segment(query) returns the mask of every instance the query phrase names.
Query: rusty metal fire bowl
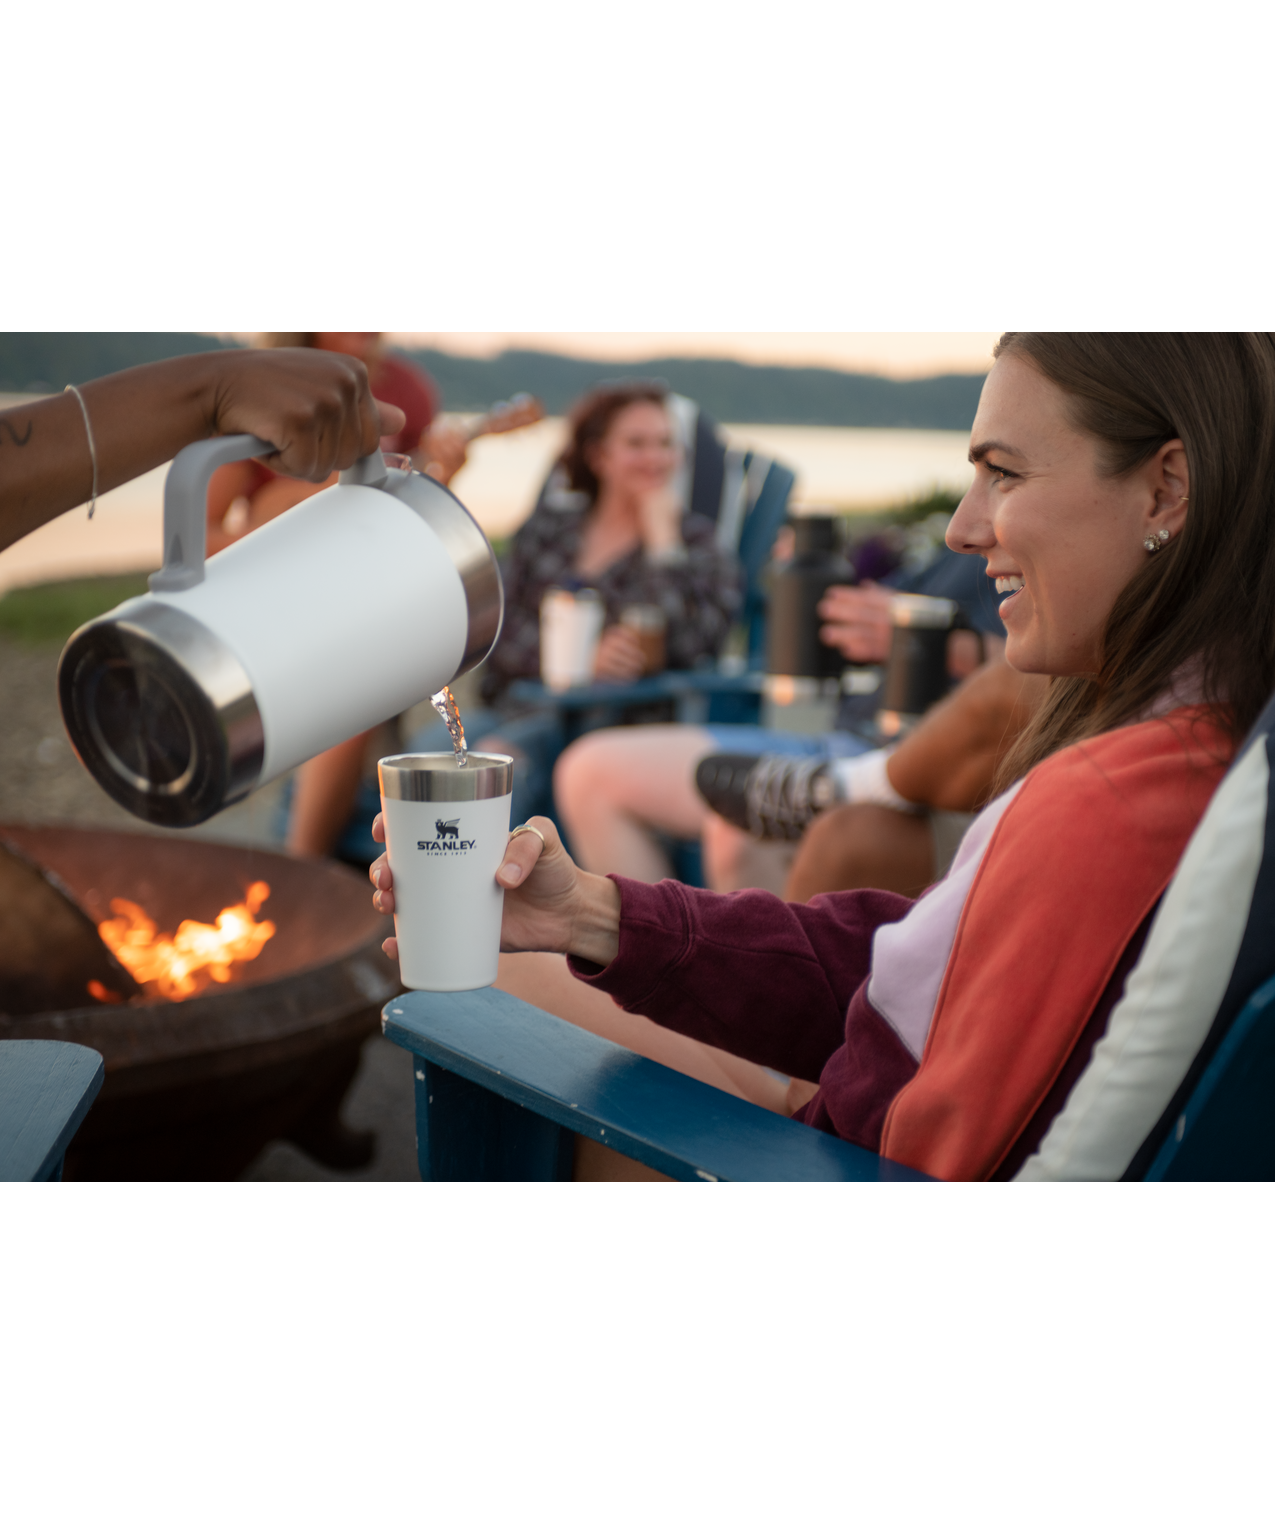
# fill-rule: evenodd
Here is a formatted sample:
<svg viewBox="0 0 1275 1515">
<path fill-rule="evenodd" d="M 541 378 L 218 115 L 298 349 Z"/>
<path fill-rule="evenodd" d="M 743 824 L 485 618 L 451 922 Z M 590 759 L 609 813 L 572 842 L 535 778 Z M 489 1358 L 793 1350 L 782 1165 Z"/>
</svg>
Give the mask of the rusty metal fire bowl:
<svg viewBox="0 0 1275 1515">
<path fill-rule="evenodd" d="M 400 989 L 396 971 L 380 950 L 388 924 L 371 910 L 368 884 L 342 865 L 187 839 L 101 830 L 0 825 L 0 1037 L 73 1041 L 98 1049 L 105 1061 L 105 1087 L 67 1153 L 65 1177 L 76 1179 L 227 1179 L 239 1176 L 269 1141 L 286 1136 L 330 1167 L 359 1167 L 372 1156 L 372 1137 L 343 1128 L 338 1109 L 357 1069 L 361 1043 L 378 1029 L 380 1007 Z M 95 932 L 117 896 L 137 902 L 163 932 L 174 932 L 184 918 L 211 922 L 258 878 L 271 888 L 262 912 L 278 929 L 254 960 L 237 964 L 232 980 L 178 1000 L 138 997 L 97 1004 L 86 988 L 92 978 L 114 993 L 137 993 Z"/>
</svg>

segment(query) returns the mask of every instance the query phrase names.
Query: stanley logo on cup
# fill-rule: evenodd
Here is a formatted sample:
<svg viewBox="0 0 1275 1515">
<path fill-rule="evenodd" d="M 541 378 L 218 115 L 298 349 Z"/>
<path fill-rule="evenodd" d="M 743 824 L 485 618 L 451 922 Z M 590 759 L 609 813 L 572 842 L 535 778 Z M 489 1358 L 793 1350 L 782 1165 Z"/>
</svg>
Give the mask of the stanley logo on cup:
<svg viewBox="0 0 1275 1515">
<path fill-rule="evenodd" d="M 466 853 L 476 845 L 475 840 L 461 840 L 459 830 L 459 818 L 452 820 L 435 820 L 436 838 L 431 840 L 418 840 L 416 849 L 431 853 Z"/>
</svg>

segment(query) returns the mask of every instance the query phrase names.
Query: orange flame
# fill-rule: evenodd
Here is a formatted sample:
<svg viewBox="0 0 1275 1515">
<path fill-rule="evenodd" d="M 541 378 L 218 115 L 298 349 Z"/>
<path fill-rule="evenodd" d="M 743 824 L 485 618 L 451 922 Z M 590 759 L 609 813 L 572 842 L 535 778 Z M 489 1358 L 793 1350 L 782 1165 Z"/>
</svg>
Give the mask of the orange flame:
<svg viewBox="0 0 1275 1515">
<path fill-rule="evenodd" d="M 254 918 L 271 891 L 267 883 L 258 880 L 249 885 L 244 902 L 221 910 L 214 925 L 184 919 L 174 935 L 159 934 L 153 920 L 134 902 L 119 897 L 110 901 L 115 917 L 100 923 L 98 930 L 103 941 L 138 982 L 151 987 L 152 992 L 169 999 L 181 999 L 197 993 L 209 979 L 220 984 L 230 981 L 236 963 L 255 959 L 277 930 L 274 922 Z M 109 993 L 95 981 L 88 986 L 95 999 L 104 1000 Z"/>
</svg>

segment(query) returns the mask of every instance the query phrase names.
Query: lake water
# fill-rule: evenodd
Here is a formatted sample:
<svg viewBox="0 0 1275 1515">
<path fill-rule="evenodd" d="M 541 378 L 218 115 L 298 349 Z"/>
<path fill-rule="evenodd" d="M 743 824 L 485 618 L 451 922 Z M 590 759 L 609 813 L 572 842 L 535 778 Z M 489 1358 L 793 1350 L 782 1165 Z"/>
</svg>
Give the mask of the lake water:
<svg viewBox="0 0 1275 1515">
<path fill-rule="evenodd" d="M 966 488 L 971 478 L 966 433 L 846 428 L 731 425 L 722 428 L 732 445 L 746 446 L 788 464 L 798 475 L 793 507 L 799 512 L 865 511 L 915 498 L 936 487 Z M 167 468 L 161 468 L 101 497 L 93 522 L 83 508 L 63 516 L 0 553 L 0 593 L 18 584 L 156 568 L 161 558 L 162 491 Z M 451 486 L 491 536 L 507 536 L 524 520 L 552 463 L 563 446 L 564 422 L 551 418 L 521 432 L 482 439 L 471 448 L 470 460 Z M 0 408 L 28 400 L 29 396 L 0 396 Z"/>
</svg>

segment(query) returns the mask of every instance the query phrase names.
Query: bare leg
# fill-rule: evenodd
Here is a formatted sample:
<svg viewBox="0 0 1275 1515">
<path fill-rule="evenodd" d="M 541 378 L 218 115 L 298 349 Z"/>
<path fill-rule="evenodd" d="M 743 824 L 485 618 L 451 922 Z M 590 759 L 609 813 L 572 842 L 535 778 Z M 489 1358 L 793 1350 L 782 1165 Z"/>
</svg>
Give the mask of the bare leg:
<svg viewBox="0 0 1275 1515">
<path fill-rule="evenodd" d="M 329 856 L 349 821 L 362 772 L 367 741 L 370 733 L 363 733 L 313 758 L 297 771 L 286 847 L 288 852 L 300 856 Z"/>
<path fill-rule="evenodd" d="M 496 986 L 559 1017 L 662 1064 L 732 1094 L 787 1116 L 810 1096 L 804 1093 L 791 1105 L 788 1085 L 758 1066 L 657 1025 L 649 1019 L 622 1011 L 610 997 L 572 977 L 563 956 L 539 953 L 502 954 Z M 573 1177 L 577 1181 L 651 1181 L 665 1178 L 654 1170 L 586 1138 L 576 1136 Z"/>
<path fill-rule="evenodd" d="M 704 874 L 708 886 L 715 891 L 725 893 L 748 888 L 760 888 L 783 898 L 788 875 L 800 844 L 796 843 L 760 841 L 711 811 L 706 817 L 701 833 Z"/>
<path fill-rule="evenodd" d="M 817 894 L 860 888 L 885 889 L 914 898 L 931 884 L 934 866 L 933 840 L 927 818 L 867 804 L 839 806 L 820 815 L 806 831 L 789 877 L 786 897 L 790 902 L 803 903 Z"/>
<path fill-rule="evenodd" d="M 589 734 L 572 744 L 559 759 L 554 772 L 555 803 L 571 838 L 574 856 L 583 868 L 600 873 L 615 873 L 644 882 L 656 882 L 671 875 L 669 861 L 652 833 L 656 831 L 689 839 L 697 836 L 709 811 L 693 779 L 697 763 L 715 747 L 703 728 L 684 726 L 651 726 L 609 729 Z"/>
</svg>

